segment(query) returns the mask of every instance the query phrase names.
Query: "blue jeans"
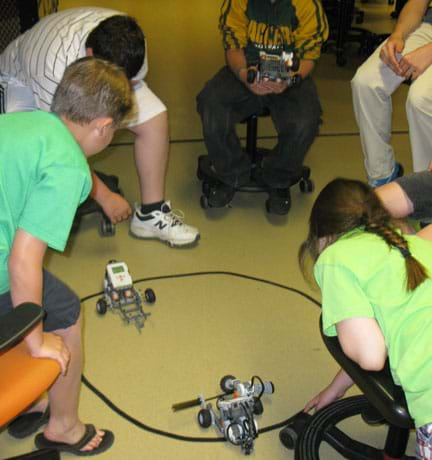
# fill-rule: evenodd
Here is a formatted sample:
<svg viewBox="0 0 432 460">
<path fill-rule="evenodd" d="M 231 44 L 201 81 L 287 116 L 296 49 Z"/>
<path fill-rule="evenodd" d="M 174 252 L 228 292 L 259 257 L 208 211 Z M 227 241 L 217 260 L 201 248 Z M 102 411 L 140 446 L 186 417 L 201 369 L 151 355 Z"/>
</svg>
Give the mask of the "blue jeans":
<svg viewBox="0 0 432 460">
<path fill-rule="evenodd" d="M 253 114 L 261 111 L 266 107 L 269 111 L 278 135 L 277 144 L 263 162 L 263 181 L 272 188 L 284 188 L 289 186 L 300 177 L 304 159 L 318 132 L 322 110 L 315 85 L 311 78 L 306 78 L 300 85 L 289 88 L 284 93 L 259 96 L 253 93 L 235 77 L 226 65 L 208 82 L 197 97 L 197 109 L 202 121 L 204 139 L 211 163 L 222 181 L 235 187 L 243 185 L 248 182 L 250 175 L 250 159 L 242 150 L 235 128 L 236 124 Z"/>
</svg>

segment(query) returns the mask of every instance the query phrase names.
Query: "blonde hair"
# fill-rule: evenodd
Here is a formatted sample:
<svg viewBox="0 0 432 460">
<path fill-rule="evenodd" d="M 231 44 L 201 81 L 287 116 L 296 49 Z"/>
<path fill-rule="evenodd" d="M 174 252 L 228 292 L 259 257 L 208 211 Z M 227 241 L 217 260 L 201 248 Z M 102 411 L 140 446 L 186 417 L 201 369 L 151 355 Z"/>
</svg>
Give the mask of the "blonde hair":
<svg viewBox="0 0 432 460">
<path fill-rule="evenodd" d="M 55 92 L 50 110 L 60 116 L 64 116 L 71 121 L 81 125 L 86 124 L 97 118 L 106 117 L 112 118 L 114 126 L 118 126 L 131 109 L 132 105 L 132 93 L 131 86 L 123 70 L 116 65 L 107 61 L 92 57 L 86 57 L 76 61 L 67 67 L 63 76 Z"/>
</svg>

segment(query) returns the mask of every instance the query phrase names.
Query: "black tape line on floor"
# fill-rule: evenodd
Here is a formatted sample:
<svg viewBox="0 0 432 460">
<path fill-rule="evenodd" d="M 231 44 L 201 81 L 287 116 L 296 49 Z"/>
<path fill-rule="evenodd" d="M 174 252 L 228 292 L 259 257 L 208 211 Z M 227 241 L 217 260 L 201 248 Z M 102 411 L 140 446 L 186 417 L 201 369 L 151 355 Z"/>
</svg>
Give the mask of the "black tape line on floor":
<svg viewBox="0 0 432 460">
<path fill-rule="evenodd" d="M 112 410 L 118 415 L 139 428 L 157 435 L 163 436 L 177 440 L 191 442 L 226 442 L 225 438 L 221 437 L 196 437 L 180 435 L 149 426 L 133 417 L 124 411 L 115 404 L 100 390 L 91 383 L 83 373 L 81 379 L 83 384 L 100 399 Z M 321 308 L 321 303 L 301 290 L 273 281 L 249 275 L 227 271 L 200 271 L 195 272 L 149 277 L 134 280 L 134 284 L 151 281 L 200 276 L 231 276 L 265 284 L 295 293 L 305 298 L 317 306 Z M 284 427 L 290 421 L 291 417 L 285 420 L 261 429 L 257 432 L 260 434 Z M 81 303 L 104 293 L 102 291 L 81 298 Z"/>
</svg>

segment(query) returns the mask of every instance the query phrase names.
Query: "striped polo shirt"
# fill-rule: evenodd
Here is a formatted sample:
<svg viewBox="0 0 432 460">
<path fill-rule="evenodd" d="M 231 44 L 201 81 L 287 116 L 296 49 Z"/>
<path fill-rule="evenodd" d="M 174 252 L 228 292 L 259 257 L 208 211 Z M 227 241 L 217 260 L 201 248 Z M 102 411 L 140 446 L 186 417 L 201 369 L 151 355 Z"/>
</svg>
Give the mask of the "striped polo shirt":
<svg viewBox="0 0 432 460">
<path fill-rule="evenodd" d="M 111 9 L 91 7 L 69 9 L 50 15 L 42 19 L 34 26 L 11 43 L 0 56 L 0 72 L 3 78 L 12 80 L 16 84 L 21 84 L 32 88 L 37 107 L 42 110 L 49 111 L 54 93 L 60 81 L 67 66 L 76 60 L 86 55 L 85 44 L 87 38 L 91 31 L 101 22 L 109 17 L 123 13 Z M 143 66 L 134 80 L 140 80 L 144 78 L 147 72 L 147 57 Z"/>
</svg>

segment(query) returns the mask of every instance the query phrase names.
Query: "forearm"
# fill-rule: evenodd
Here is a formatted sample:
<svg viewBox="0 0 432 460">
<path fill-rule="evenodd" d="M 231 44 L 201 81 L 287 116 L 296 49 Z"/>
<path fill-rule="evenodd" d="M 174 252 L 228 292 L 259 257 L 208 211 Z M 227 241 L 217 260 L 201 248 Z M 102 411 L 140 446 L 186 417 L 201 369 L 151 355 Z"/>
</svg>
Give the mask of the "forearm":
<svg viewBox="0 0 432 460">
<path fill-rule="evenodd" d="M 226 62 L 228 66 L 235 75 L 242 81 L 243 74 L 247 75 L 247 62 L 245 54 L 243 49 L 228 49 L 225 53 Z"/>
<path fill-rule="evenodd" d="M 46 244 L 27 233 L 19 229 L 15 237 L 8 263 L 10 284 L 10 290 L 12 303 L 14 308 L 24 302 L 31 302 L 42 306 L 43 279 L 43 259 L 46 249 Z M 25 339 L 30 349 L 34 349 L 40 347 L 42 343 L 42 326 L 38 325 Z"/>
<path fill-rule="evenodd" d="M 97 175 L 93 170 L 91 170 L 92 178 L 93 186 L 92 184 L 92 189 L 90 193 L 90 195 L 94 200 L 100 204 L 104 202 L 107 197 L 112 193 L 110 189 L 105 184 Z"/>
<path fill-rule="evenodd" d="M 334 390 L 337 394 L 343 395 L 354 383 L 354 382 L 348 374 L 342 369 L 340 369 L 332 381 L 330 385 Z"/>
<path fill-rule="evenodd" d="M 295 73 L 297 73 L 304 79 L 311 74 L 315 66 L 315 62 L 311 60 L 301 60 L 299 70 Z"/>
<path fill-rule="evenodd" d="M 401 12 L 396 25 L 391 35 L 405 40 L 409 34 L 417 28 L 421 22 L 428 6 L 428 2 L 424 0 L 409 0 L 404 7 Z"/>
</svg>

